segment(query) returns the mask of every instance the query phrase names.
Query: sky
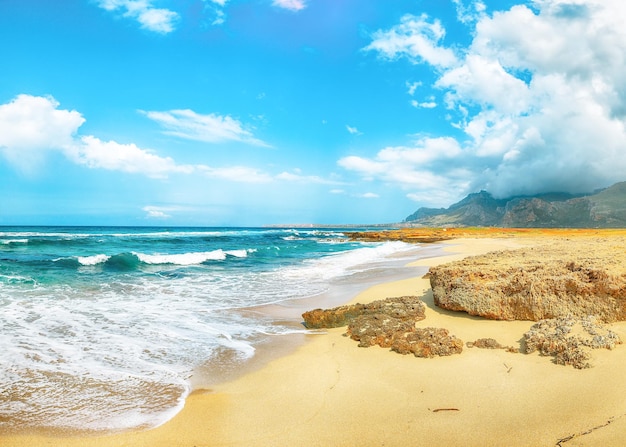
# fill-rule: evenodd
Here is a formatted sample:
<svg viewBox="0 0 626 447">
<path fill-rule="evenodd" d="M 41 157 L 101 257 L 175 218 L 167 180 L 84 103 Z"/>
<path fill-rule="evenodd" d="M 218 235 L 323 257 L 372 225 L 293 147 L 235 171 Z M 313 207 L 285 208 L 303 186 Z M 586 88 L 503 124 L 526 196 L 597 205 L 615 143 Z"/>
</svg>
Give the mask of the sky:
<svg viewBox="0 0 626 447">
<path fill-rule="evenodd" d="M 60 0 L 0 0 L 0 225 L 68 225 L 257 226 L 271 224 L 366 224 L 399 222 L 420 207 L 447 207 L 473 192 L 484 190 L 499 198 L 548 192 L 587 193 L 626 179 L 626 2 L 619 0 Z"/>
</svg>

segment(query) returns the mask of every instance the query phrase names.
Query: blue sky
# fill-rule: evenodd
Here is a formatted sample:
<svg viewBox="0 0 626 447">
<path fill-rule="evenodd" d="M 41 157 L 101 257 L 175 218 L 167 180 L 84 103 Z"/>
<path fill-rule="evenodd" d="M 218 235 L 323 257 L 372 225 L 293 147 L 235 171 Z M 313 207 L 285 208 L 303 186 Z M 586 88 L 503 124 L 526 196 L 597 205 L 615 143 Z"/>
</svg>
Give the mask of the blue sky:
<svg viewBox="0 0 626 447">
<path fill-rule="evenodd" d="M 280 223 L 397 223 L 420 206 L 445 207 L 482 188 L 499 197 L 553 191 L 586 192 L 626 179 L 626 29 L 626 4 L 617 0 L 480 0 L 78 0 L 74 1 L 25 0 L 0 2 L 0 224 L 229 225 L 247 226 Z"/>
</svg>

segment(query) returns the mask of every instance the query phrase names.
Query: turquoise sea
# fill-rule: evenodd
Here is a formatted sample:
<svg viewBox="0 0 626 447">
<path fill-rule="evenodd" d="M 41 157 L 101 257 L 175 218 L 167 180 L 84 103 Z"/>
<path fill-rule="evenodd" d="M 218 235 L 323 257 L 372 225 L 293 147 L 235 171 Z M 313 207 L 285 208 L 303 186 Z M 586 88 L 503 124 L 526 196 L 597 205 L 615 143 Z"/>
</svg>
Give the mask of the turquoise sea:
<svg viewBox="0 0 626 447">
<path fill-rule="evenodd" d="M 297 317 L 281 318 L 262 310 L 269 305 L 289 307 L 289 303 L 327 303 L 334 296 L 337 304 L 350 300 L 360 287 L 413 272 L 405 264 L 418 256 L 423 247 L 398 242 L 368 243 L 349 242 L 340 229 L 262 228 L 0 227 L 0 433 L 34 429 L 108 431 L 158 426 L 179 412 L 194 383 L 194 376 L 200 368 L 209 382 L 212 370 L 237 369 L 253 359 L 258 346 L 278 337 L 305 332 Z"/>
</svg>

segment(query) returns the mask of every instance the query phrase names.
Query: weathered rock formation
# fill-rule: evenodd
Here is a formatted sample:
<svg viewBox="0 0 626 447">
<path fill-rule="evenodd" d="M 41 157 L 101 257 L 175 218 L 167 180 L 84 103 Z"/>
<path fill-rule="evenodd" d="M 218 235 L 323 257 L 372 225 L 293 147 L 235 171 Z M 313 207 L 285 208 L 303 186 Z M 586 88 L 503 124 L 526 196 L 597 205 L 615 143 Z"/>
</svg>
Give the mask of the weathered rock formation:
<svg viewBox="0 0 626 447">
<path fill-rule="evenodd" d="M 539 320 L 572 315 L 580 318 L 593 315 L 606 322 L 626 321 L 626 239 L 617 237 L 604 240 L 590 238 L 558 241 L 544 246 L 492 253 L 430 268 L 430 280 L 436 305 L 449 310 L 461 311 L 491 319 L 508 320 Z"/>
<path fill-rule="evenodd" d="M 304 320 L 304 326 L 310 329 L 331 328 L 345 326 L 352 322 L 355 318 L 360 317 L 376 315 L 386 315 L 395 319 L 402 320 L 410 320 L 414 323 L 425 318 L 425 306 L 417 296 L 404 296 L 378 300 L 368 304 L 358 304 L 341 306 L 330 309 L 317 309 L 305 312 L 302 316 Z"/>
<path fill-rule="evenodd" d="M 450 335 L 447 329 L 427 327 L 422 329 L 420 328 L 409 331 L 404 334 L 396 334 L 391 345 L 391 350 L 401 354 L 407 354 L 411 353 L 418 357 L 422 357 L 447 356 L 461 353 L 463 349 L 463 342 L 453 335 Z"/>
<path fill-rule="evenodd" d="M 590 367 L 591 349 L 612 349 L 618 344 L 622 343 L 618 335 L 597 322 L 596 317 L 587 317 L 580 319 L 568 317 L 553 319 L 543 320 L 533 325 L 529 331 L 524 334 L 524 352 L 529 353 L 539 351 L 542 355 L 553 356 L 555 364 L 568 365 L 581 369 Z"/>
<path fill-rule="evenodd" d="M 348 325 L 346 334 L 359 343 L 360 348 L 376 345 L 387 348 L 402 354 L 407 354 L 411 353 L 418 357 L 429 357 L 454 354 L 462 352 L 463 342 L 450 334 L 446 329 L 431 328 L 417 329 L 415 323 L 425 318 L 425 306 L 417 296 L 404 296 L 395 298 L 388 298 L 367 304 L 359 304 L 343 306 L 325 310 L 317 309 L 303 314 L 304 323 L 307 328 L 329 328 Z"/>
<path fill-rule="evenodd" d="M 415 329 L 415 322 L 418 320 L 410 319 L 403 319 L 395 318 L 386 314 L 371 314 L 367 315 L 362 315 L 352 320 L 348 326 L 347 333 L 352 339 L 359 342 L 358 347 L 367 347 L 375 345 L 388 348 L 392 346 L 394 339 L 400 334 L 405 334 Z"/>
<path fill-rule="evenodd" d="M 469 348 L 474 348 L 474 347 L 482 349 L 502 349 L 512 353 L 517 353 L 521 351 L 519 349 L 512 346 L 503 346 L 496 340 L 492 338 L 481 338 L 472 342 L 468 341 L 465 345 Z"/>
</svg>

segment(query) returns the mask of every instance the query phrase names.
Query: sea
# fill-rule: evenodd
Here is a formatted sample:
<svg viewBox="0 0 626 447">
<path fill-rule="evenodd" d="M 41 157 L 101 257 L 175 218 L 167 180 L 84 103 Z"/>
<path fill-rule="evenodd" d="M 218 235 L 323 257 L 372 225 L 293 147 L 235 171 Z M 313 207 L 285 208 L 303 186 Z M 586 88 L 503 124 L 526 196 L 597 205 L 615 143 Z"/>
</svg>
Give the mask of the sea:
<svg viewBox="0 0 626 447">
<path fill-rule="evenodd" d="M 406 263 L 426 254 L 424 246 L 399 242 L 370 243 L 350 241 L 342 228 L 216 228 L 94 227 L 0 227 L 0 433 L 31 431 L 74 431 L 107 432 L 155 427 L 172 418 L 183 406 L 186 398 L 194 389 L 212 382 L 225 371 L 242 369 L 258 355 L 259 347 L 283 338 L 308 332 L 301 323 L 301 310 L 345 303 L 370 284 L 416 274 Z"/>
</svg>

